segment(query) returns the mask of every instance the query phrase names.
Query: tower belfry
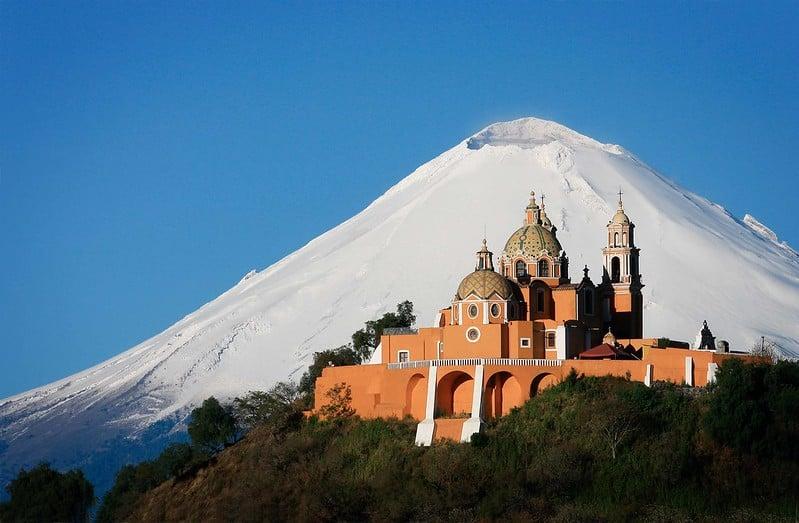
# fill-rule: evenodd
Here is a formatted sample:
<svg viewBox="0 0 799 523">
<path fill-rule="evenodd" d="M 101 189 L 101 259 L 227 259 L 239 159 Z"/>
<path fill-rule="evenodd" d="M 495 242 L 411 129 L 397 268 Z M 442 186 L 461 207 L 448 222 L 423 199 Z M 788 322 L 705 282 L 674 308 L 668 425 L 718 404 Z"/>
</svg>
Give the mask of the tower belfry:
<svg viewBox="0 0 799 523">
<path fill-rule="evenodd" d="M 641 284 L 639 257 L 640 250 L 635 243 L 635 226 L 625 212 L 622 196 L 624 192 L 620 189 L 617 209 L 607 226 L 607 242 L 602 251 L 603 257 L 603 316 L 616 335 L 622 338 L 641 338 L 643 324 Z M 609 318 L 613 318 L 612 325 Z"/>
<path fill-rule="evenodd" d="M 482 247 L 477 253 L 477 261 L 476 265 L 475 270 L 494 270 L 493 261 L 493 253 L 488 250 L 487 243 L 485 237 L 482 242 Z"/>
<path fill-rule="evenodd" d="M 605 271 L 604 277 L 614 284 L 630 284 L 636 282 L 640 279 L 638 259 L 640 250 L 635 246 L 634 225 L 624 211 L 622 196 L 623 192 L 619 190 L 618 209 L 607 226 L 607 243 L 603 251 L 603 263 Z"/>
</svg>

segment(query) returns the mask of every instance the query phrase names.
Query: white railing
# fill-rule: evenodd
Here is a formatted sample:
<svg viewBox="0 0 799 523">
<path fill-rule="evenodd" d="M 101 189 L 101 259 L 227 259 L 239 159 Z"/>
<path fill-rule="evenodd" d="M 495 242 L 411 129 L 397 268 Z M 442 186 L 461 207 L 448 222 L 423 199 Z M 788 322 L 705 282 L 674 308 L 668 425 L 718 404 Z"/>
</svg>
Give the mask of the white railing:
<svg viewBox="0 0 799 523">
<path fill-rule="evenodd" d="M 434 366 L 473 366 L 478 365 L 501 366 L 535 366 L 554 367 L 561 366 L 565 360 L 557 359 L 522 359 L 500 358 L 462 358 L 458 359 L 421 360 L 402 362 L 388 363 L 388 369 L 407 369 L 424 368 Z"/>
</svg>

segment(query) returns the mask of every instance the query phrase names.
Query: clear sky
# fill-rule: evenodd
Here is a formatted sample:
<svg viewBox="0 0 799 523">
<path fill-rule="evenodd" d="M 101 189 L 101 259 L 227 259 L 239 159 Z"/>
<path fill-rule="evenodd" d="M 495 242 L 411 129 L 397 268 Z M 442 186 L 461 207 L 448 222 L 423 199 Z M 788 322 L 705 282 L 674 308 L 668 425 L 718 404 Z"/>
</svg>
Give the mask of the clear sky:
<svg viewBox="0 0 799 523">
<path fill-rule="evenodd" d="M 652 3 L 330 2 L 266 4 L 262 2 L 38 2 L 3 0 L 0 9 L 0 397 L 50 382 L 108 358 L 160 331 L 230 287 L 252 268 L 262 269 L 357 212 L 416 167 L 489 123 L 528 115 L 553 119 L 597 139 L 625 146 L 668 177 L 726 207 L 736 216 L 752 213 L 795 247 L 799 247 L 796 215 L 799 138 L 799 2 Z"/>
</svg>

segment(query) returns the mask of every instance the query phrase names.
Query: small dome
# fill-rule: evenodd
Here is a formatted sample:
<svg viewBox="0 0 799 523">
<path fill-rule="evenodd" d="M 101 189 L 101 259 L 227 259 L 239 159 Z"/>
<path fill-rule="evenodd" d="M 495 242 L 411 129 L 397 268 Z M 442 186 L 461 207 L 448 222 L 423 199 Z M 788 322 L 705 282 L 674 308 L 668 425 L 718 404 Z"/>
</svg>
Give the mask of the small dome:
<svg viewBox="0 0 799 523">
<path fill-rule="evenodd" d="M 614 223 L 628 225 L 630 224 L 630 219 L 621 208 L 616 211 L 611 221 Z"/>
<path fill-rule="evenodd" d="M 509 299 L 513 294 L 513 288 L 511 283 L 507 278 L 492 270 L 476 270 L 464 278 L 457 289 L 456 299 L 461 300 L 472 294 L 481 299 L 487 299 L 496 294 L 503 299 Z"/>
<path fill-rule="evenodd" d="M 542 251 L 546 251 L 551 257 L 557 257 L 560 253 L 562 248 L 554 233 L 541 225 L 534 224 L 532 225 L 524 225 L 511 235 L 507 241 L 504 250 L 505 255 L 511 257 L 518 255 L 537 257 Z"/>
<path fill-rule="evenodd" d="M 604 335 L 603 340 L 603 344 L 606 344 L 611 346 L 615 346 L 616 342 L 616 338 L 613 334 L 610 329 L 609 329 L 607 334 Z"/>
</svg>

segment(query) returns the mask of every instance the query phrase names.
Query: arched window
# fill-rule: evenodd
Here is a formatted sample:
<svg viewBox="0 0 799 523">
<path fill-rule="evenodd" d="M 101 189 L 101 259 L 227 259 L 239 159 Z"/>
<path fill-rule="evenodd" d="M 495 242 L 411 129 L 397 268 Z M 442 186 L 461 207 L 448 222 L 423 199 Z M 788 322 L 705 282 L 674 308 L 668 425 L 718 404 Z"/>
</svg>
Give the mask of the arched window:
<svg viewBox="0 0 799 523">
<path fill-rule="evenodd" d="M 620 282 L 620 261 L 618 257 L 613 257 L 611 261 L 611 279 L 614 284 Z"/>
<path fill-rule="evenodd" d="M 594 315 L 594 297 L 593 290 L 589 288 L 584 291 L 584 310 L 587 315 Z"/>
<path fill-rule="evenodd" d="M 523 260 L 518 260 L 515 265 L 516 269 L 516 276 L 517 278 L 522 277 L 527 275 L 527 271 L 526 264 Z"/>
<path fill-rule="evenodd" d="M 537 312 L 541 313 L 545 312 L 545 293 L 543 289 L 538 289 L 536 292 L 536 302 Z"/>
<path fill-rule="evenodd" d="M 614 247 L 618 246 L 619 239 L 619 235 L 618 233 L 614 233 L 614 237 L 613 244 L 614 242 Z"/>
<path fill-rule="evenodd" d="M 541 277 L 549 277 L 549 265 L 547 261 L 548 260 L 543 259 L 538 262 L 538 276 Z"/>
<path fill-rule="evenodd" d="M 622 234 L 622 246 L 626 246 L 627 244 L 627 233 L 625 232 L 623 233 Z"/>
</svg>

